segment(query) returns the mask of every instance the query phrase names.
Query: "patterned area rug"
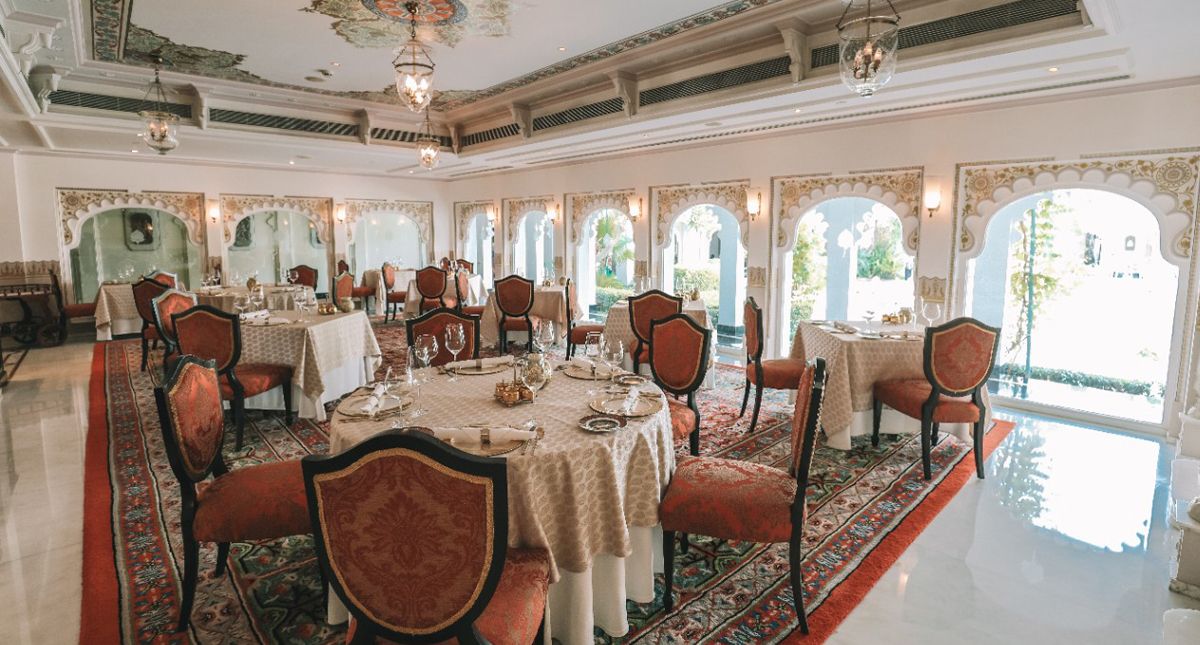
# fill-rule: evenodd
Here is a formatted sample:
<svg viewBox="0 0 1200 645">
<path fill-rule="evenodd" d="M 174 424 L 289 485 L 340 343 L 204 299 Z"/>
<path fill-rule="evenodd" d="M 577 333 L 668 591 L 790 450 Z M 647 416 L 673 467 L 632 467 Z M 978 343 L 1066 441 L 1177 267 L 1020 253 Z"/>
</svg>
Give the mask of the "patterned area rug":
<svg viewBox="0 0 1200 645">
<path fill-rule="evenodd" d="M 135 340 L 96 344 L 93 366 L 85 479 L 84 564 L 81 642 L 238 643 L 335 643 L 344 639 L 344 628 L 325 624 L 325 598 L 309 536 L 232 546 L 229 571 L 215 579 L 215 547 L 202 545 L 199 582 L 190 633 L 172 634 L 180 598 L 182 558 L 179 523 L 179 491 L 166 460 L 152 394 L 156 375 L 138 371 L 139 347 Z M 805 582 L 812 632 L 805 642 L 822 642 L 957 491 L 974 477 L 968 446 L 948 437 L 934 450 L 934 481 L 925 483 L 920 475 L 919 440 L 886 435 L 879 449 L 859 437 L 849 453 L 821 448 L 815 457 L 810 522 L 805 541 Z M 690 552 L 677 556 L 676 611 L 665 615 L 660 602 L 629 605 L 631 633 L 617 640 L 598 632 L 596 643 L 781 642 L 799 637 L 788 584 L 786 545 L 755 545 L 694 536 Z M 719 365 L 716 389 L 702 391 L 703 453 L 782 466 L 788 458 L 790 409 L 785 392 L 768 392 L 755 434 L 744 434 L 751 414 L 739 420 L 742 374 L 735 366 Z M 279 416 L 250 413 L 243 451 L 233 452 L 231 431 L 225 455 L 232 468 L 326 452 L 327 425 L 303 420 L 288 428 Z M 403 326 L 392 324 L 376 328 L 386 365 L 404 364 Z M 989 452 L 1012 427 L 1002 421 L 988 435 Z"/>
</svg>

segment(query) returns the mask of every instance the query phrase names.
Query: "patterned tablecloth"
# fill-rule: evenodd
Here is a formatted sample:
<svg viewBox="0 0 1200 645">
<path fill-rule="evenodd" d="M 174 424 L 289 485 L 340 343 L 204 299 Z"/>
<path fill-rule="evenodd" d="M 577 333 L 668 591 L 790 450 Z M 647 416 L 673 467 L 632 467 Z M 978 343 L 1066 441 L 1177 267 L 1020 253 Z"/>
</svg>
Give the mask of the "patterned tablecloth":
<svg viewBox="0 0 1200 645">
<path fill-rule="evenodd" d="M 565 287 L 555 286 L 551 287 L 535 287 L 534 302 L 530 314 L 551 321 L 555 324 L 556 334 L 561 338 L 565 333 L 567 314 Z M 488 296 L 481 322 L 481 342 L 485 345 L 493 345 L 499 341 L 498 325 L 499 312 L 493 293 Z M 576 299 L 569 307 L 577 320 L 580 310 Z M 572 291 L 572 298 L 576 295 Z"/>
<path fill-rule="evenodd" d="M 215 289 L 201 289 L 196 292 L 198 303 L 208 305 L 230 313 L 236 313 L 236 300 L 240 297 L 244 297 L 250 292 L 245 286 L 239 287 L 223 287 Z M 273 286 L 264 286 L 265 306 L 272 311 L 295 310 L 295 289 L 302 288 L 309 294 L 310 300 L 313 296 L 313 289 L 309 287 Z"/>
<path fill-rule="evenodd" d="M 417 317 L 420 312 L 421 297 L 416 285 L 415 270 L 409 278 L 404 312 L 406 317 Z M 483 304 L 486 292 L 481 275 L 471 275 L 468 281 L 467 305 L 476 305 Z M 456 293 L 453 278 L 447 277 L 447 294 L 452 295 Z M 401 281 L 401 276 L 398 272 L 397 279 L 397 285 L 405 283 Z"/>
<path fill-rule="evenodd" d="M 300 394 L 298 409 L 300 416 L 324 420 L 326 416 L 323 404 L 336 399 L 368 382 L 381 361 L 381 352 L 367 316 L 361 311 L 325 316 L 310 313 L 302 315 L 294 311 L 279 311 L 272 314 L 294 321 L 287 325 L 265 326 L 242 324 L 242 362 L 287 365 L 293 367 L 293 389 Z M 247 400 L 247 409 L 282 408 L 282 396 L 273 391 Z"/>
<path fill-rule="evenodd" d="M 109 341 L 115 336 L 140 332 L 142 324 L 135 305 L 131 283 L 109 283 L 101 285 L 96 300 L 95 324 L 97 341 Z"/>
<path fill-rule="evenodd" d="M 551 627 L 555 638 L 564 643 L 593 643 L 592 626 L 597 623 L 612 634 L 624 634 L 628 627 L 624 610 L 626 597 L 645 603 L 654 599 L 652 527 L 658 526 L 658 505 L 674 469 L 675 460 L 668 412 L 665 408 L 647 418 L 631 420 L 627 427 L 611 434 L 590 434 L 576 427 L 579 420 L 592 412 L 587 405 L 591 381 L 573 379 L 558 371 L 535 404 L 506 408 L 493 400 L 495 382 L 512 376 L 510 371 L 488 376 L 461 376 L 458 383 L 447 383 L 442 375 L 423 388 L 417 405 L 428 412 L 414 422 L 427 427 L 458 427 L 483 422 L 519 426 L 532 417 L 545 427 L 545 434 L 532 454 L 508 454 L 510 545 L 548 547 L 552 558 Z M 334 413 L 330 427 L 331 453 L 339 452 L 391 426 L 393 419 L 363 420 Z M 619 612 L 620 619 L 612 618 L 610 610 Z"/>
<path fill-rule="evenodd" d="M 826 359 L 828 375 L 822 412 L 822 422 L 829 446 L 847 451 L 851 446 L 851 437 L 870 433 L 872 429 L 873 386 L 876 381 L 896 379 L 924 379 L 923 362 L 923 338 L 920 330 L 914 327 L 886 326 L 882 331 L 909 331 L 913 338 L 909 340 L 869 338 L 837 331 L 832 328 L 801 321 L 793 341 L 790 357 L 810 360 L 818 356 Z M 880 432 L 895 433 L 919 432 L 919 421 L 885 408 Z M 942 424 L 941 429 L 969 440 L 971 427 L 966 424 Z M 857 321 L 852 325 L 861 329 L 867 325 Z M 986 404 L 987 393 L 985 388 L 983 395 Z"/>
</svg>

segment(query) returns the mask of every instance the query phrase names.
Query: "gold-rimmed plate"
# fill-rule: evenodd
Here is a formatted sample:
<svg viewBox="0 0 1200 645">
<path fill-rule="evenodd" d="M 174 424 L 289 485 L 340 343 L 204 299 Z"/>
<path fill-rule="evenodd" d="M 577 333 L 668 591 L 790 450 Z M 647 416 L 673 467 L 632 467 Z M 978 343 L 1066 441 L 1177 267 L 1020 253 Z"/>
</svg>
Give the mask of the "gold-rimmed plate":
<svg viewBox="0 0 1200 645">
<path fill-rule="evenodd" d="M 498 364 L 498 365 L 475 367 L 473 366 L 457 368 L 453 368 L 456 374 L 463 375 L 486 375 L 499 373 L 512 369 L 512 364 Z"/>
<path fill-rule="evenodd" d="M 594 414 L 582 418 L 578 424 L 581 429 L 588 432 L 600 434 L 606 434 L 627 426 L 627 420 L 621 417 L 603 414 Z"/>
<path fill-rule="evenodd" d="M 627 387 L 633 387 L 643 385 L 649 381 L 644 377 L 636 374 L 624 374 L 618 376 L 614 379 L 617 384 Z"/>
<path fill-rule="evenodd" d="M 600 414 L 628 418 L 639 418 L 648 416 L 659 412 L 663 406 L 663 401 L 660 397 L 639 396 L 630 411 L 626 411 L 624 407 L 627 397 L 606 395 L 593 398 L 589 403 L 589 407 Z"/>
<path fill-rule="evenodd" d="M 410 393 L 405 392 L 396 394 L 399 398 L 387 396 L 373 414 L 364 413 L 361 409 L 373 392 L 372 388 L 360 388 L 340 402 L 337 407 L 337 412 L 345 417 L 362 419 L 369 418 L 384 418 L 400 412 L 413 403 L 413 399 Z"/>
<path fill-rule="evenodd" d="M 563 369 L 563 373 L 569 377 L 581 380 L 608 380 L 613 376 L 614 371 L 602 366 L 597 367 L 594 374 L 590 368 L 583 368 L 576 365 L 568 365 Z"/>
</svg>

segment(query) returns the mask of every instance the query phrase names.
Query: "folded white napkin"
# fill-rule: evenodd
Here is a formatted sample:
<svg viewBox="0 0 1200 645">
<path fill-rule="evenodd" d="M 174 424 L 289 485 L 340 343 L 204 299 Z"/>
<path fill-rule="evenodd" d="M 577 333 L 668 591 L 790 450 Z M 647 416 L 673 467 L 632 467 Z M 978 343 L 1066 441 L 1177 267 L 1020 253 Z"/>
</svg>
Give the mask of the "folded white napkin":
<svg viewBox="0 0 1200 645">
<path fill-rule="evenodd" d="M 570 365 L 581 370 L 589 372 L 595 367 L 597 374 L 604 375 L 609 374 L 609 368 L 598 361 L 598 360 L 593 363 L 593 361 L 586 358 L 575 357 L 577 358 L 571 358 Z"/>
<path fill-rule="evenodd" d="M 266 322 L 269 324 L 286 324 L 290 322 L 290 320 L 286 318 L 275 316 L 273 316 L 268 318 Z"/>
<path fill-rule="evenodd" d="M 445 364 L 444 368 L 453 369 L 471 368 L 480 369 L 488 368 L 500 365 L 512 365 L 514 357 L 510 355 L 508 356 L 467 360 L 455 361 Z"/>
<path fill-rule="evenodd" d="M 833 321 L 832 326 L 837 330 L 848 333 L 858 333 L 858 329 L 846 323 L 838 321 Z"/>
<path fill-rule="evenodd" d="M 481 443 L 481 433 L 484 428 L 474 427 L 461 428 L 441 427 L 430 428 L 438 439 L 445 441 L 453 440 L 468 443 Z M 495 443 L 510 441 L 522 441 L 534 439 L 536 435 L 535 431 L 502 426 L 498 427 L 489 427 L 490 442 Z"/>
<path fill-rule="evenodd" d="M 633 413 L 636 408 L 638 400 L 641 395 L 641 391 L 639 386 L 633 386 L 630 389 L 625 400 L 622 405 L 623 412 L 628 415 Z"/>
<path fill-rule="evenodd" d="M 241 320 L 245 321 L 262 319 L 263 320 L 270 318 L 270 312 L 265 309 L 257 311 L 238 314 Z"/>
<path fill-rule="evenodd" d="M 376 412 L 382 399 L 386 394 L 386 387 L 382 384 L 377 384 L 374 388 L 364 404 L 359 408 L 363 414 L 372 415 Z"/>
</svg>

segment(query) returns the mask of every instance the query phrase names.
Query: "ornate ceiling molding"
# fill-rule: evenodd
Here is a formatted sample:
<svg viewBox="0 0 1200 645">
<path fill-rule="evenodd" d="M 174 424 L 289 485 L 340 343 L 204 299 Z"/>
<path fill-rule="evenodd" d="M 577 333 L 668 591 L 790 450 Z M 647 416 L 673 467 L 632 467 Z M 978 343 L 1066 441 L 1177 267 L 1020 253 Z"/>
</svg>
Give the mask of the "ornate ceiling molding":
<svg viewBox="0 0 1200 645">
<path fill-rule="evenodd" d="M 455 222 L 455 228 L 457 232 L 457 237 L 460 243 L 466 241 L 471 222 L 475 217 L 481 214 L 486 215 L 489 208 L 494 208 L 494 202 L 489 200 L 482 200 L 470 202 L 454 202 Z"/>
<path fill-rule="evenodd" d="M 514 242 L 518 226 L 524 216 L 532 212 L 540 212 L 545 213 L 548 205 L 554 202 L 554 195 L 515 199 L 502 199 L 502 206 L 505 216 L 504 231 L 506 241 L 510 244 Z"/>
<path fill-rule="evenodd" d="M 139 193 L 122 190 L 98 189 L 61 189 L 57 190 L 64 246 L 68 250 L 79 244 L 79 230 L 82 223 L 95 214 L 109 210 L 127 208 L 150 208 L 170 213 L 182 221 L 186 227 L 189 241 L 202 246 L 205 240 L 204 197 L 203 193 L 165 192 L 147 192 Z"/>
<path fill-rule="evenodd" d="M 587 193 L 567 194 L 565 210 L 567 214 L 567 223 L 570 243 L 577 243 L 581 238 L 584 224 L 592 214 L 599 210 L 611 209 L 630 217 L 629 208 L 630 200 L 636 196 L 633 190 L 618 190 Z"/>
<path fill-rule="evenodd" d="M 916 255 L 919 238 L 921 203 L 923 195 L 923 168 L 907 168 L 893 170 L 831 175 L 788 177 L 773 178 L 773 197 L 778 206 L 777 248 L 790 249 L 795 242 L 795 234 L 800 218 L 823 202 L 840 197 L 862 197 L 882 203 L 894 211 L 901 221 L 905 249 L 911 254 Z"/>
<path fill-rule="evenodd" d="M 220 208 L 223 220 L 224 239 L 226 246 L 233 241 L 233 231 L 240 220 L 256 212 L 269 211 L 288 211 L 300 213 L 308 218 L 316 227 L 318 241 L 328 245 L 332 239 L 329 234 L 333 200 L 329 198 L 309 197 L 277 197 L 266 195 L 253 195 L 221 194 L 220 199 Z"/>
<path fill-rule="evenodd" d="M 728 182 L 696 185 L 651 188 L 651 194 L 655 215 L 655 247 L 661 249 L 669 245 L 671 227 L 680 216 L 694 206 L 710 204 L 719 206 L 733 215 L 739 224 L 740 236 L 743 247 L 748 246 L 749 224 L 750 218 L 746 208 L 746 192 L 749 187 L 749 181 Z"/>
<path fill-rule="evenodd" d="M 434 229 L 433 220 L 433 201 L 371 200 L 349 199 L 346 202 L 346 230 L 348 243 L 353 243 L 356 229 L 355 224 L 364 216 L 374 214 L 395 214 L 409 218 L 417 225 L 421 239 L 424 242 L 428 261 L 433 262 Z"/>
</svg>

